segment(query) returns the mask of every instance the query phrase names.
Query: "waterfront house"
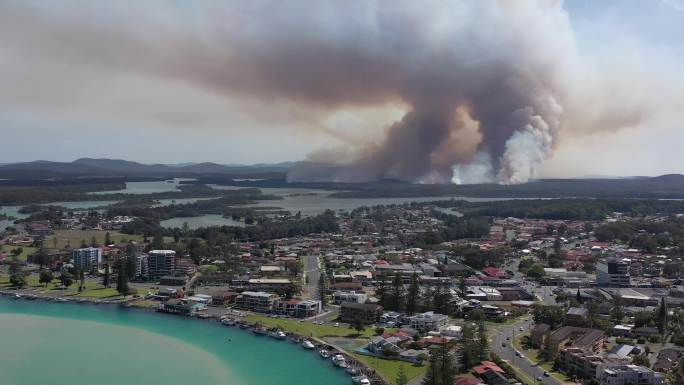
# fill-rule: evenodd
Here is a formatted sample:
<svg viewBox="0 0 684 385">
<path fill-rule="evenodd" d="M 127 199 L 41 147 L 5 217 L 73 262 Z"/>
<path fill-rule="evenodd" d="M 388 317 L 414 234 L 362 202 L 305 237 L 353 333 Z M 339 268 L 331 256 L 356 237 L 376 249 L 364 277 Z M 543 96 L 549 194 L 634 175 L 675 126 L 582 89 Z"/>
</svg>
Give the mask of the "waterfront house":
<svg viewBox="0 0 684 385">
<path fill-rule="evenodd" d="M 236 297 L 236 307 L 257 312 L 269 312 L 273 309 L 273 304 L 278 297 L 274 294 L 270 293 L 262 292 L 245 291 Z"/>
</svg>

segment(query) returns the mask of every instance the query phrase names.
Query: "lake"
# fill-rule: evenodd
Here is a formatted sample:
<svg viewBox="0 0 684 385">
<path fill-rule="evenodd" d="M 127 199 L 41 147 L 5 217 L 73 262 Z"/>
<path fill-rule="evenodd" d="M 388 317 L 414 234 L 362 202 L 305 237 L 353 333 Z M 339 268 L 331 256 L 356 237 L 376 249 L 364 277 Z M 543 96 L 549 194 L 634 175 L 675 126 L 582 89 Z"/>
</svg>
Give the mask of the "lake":
<svg viewBox="0 0 684 385">
<path fill-rule="evenodd" d="M 206 215 L 191 217 L 176 217 L 166 220 L 160 222 L 160 226 L 168 228 L 182 228 L 184 223 L 188 223 L 189 229 L 196 229 L 201 227 L 218 226 L 235 226 L 244 227 L 245 223 L 241 221 L 237 221 L 230 218 L 225 218 L 220 215 L 214 214 L 208 214 Z"/>
<path fill-rule="evenodd" d="M 4 385 L 33 385 L 40 384 L 63 385 L 192 385 L 347 385 L 351 383 L 350 377 L 329 362 L 321 360 L 318 355 L 286 341 L 279 341 L 215 323 L 120 307 L 53 303 L 37 301 L 12 300 L 0 297 L 0 321 L 4 348 L 0 350 L 0 383 Z"/>
<path fill-rule="evenodd" d="M 168 192 L 179 191 L 179 186 L 181 181 L 191 181 L 196 179 L 180 178 L 175 178 L 170 180 L 158 181 L 130 182 L 126 182 L 126 189 L 117 190 L 92 192 L 88 193 L 94 195 L 113 194 L 119 193 L 126 194 L 148 194 L 162 192 Z"/>
</svg>

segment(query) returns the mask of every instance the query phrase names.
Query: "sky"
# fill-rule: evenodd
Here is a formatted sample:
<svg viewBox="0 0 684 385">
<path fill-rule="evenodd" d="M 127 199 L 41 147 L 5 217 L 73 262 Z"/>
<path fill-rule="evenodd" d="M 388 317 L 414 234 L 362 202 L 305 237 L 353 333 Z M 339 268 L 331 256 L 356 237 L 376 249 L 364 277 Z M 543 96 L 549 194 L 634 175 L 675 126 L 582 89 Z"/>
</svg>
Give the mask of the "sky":
<svg viewBox="0 0 684 385">
<path fill-rule="evenodd" d="M 684 75 L 676 64 L 684 62 L 684 0 L 558 1 L 519 2 L 429 1 L 301 2 L 237 1 L 233 2 L 129 1 L 1 1 L 0 5 L 0 163 L 37 160 L 69 161 L 82 157 L 115 158 L 151 163 L 214 162 L 228 164 L 267 163 L 298 160 L 333 161 L 352 165 L 339 178 L 363 180 L 391 176 L 417 181 L 443 181 L 478 174 L 474 177 L 514 184 L 535 177 L 566 177 L 592 175 L 653 175 L 684 172 L 684 110 L 681 95 Z M 529 107 L 534 111 L 509 130 L 500 128 Z M 505 99 L 494 106 L 489 101 L 501 93 Z M 415 145 L 415 138 L 430 137 L 432 141 Z M 473 129 L 471 120 L 481 122 Z"/>
</svg>

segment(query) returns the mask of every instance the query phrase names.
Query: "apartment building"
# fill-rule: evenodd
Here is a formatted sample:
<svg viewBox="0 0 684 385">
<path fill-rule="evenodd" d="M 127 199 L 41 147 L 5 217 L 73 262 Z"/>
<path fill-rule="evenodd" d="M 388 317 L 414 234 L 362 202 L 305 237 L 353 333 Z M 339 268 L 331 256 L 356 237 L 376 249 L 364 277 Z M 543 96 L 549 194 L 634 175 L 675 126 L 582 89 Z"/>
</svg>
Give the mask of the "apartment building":
<svg viewBox="0 0 684 385">
<path fill-rule="evenodd" d="M 86 248 L 74 249 L 72 252 L 72 256 L 74 267 L 79 270 L 83 271 L 88 270 L 92 267 L 97 267 L 102 261 L 102 248 L 88 247 Z"/>
<path fill-rule="evenodd" d="M 166 275 L 171 275 L 175 272 L 176 266 L 176 253 L 172 250 L 152 250 L 148 252 L 147 256 L 149 276 L 154 279 Z"/>
</svg>

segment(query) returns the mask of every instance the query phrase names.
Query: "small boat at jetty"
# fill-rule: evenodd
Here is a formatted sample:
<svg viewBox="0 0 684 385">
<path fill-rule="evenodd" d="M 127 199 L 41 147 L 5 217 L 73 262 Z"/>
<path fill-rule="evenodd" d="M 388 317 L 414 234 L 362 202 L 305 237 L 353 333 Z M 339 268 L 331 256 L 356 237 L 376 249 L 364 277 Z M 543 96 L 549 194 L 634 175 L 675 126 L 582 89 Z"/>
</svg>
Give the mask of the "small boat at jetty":
<svg viewBox="0 0 684 385">
<path fill-rule="evenodd" d="M 314 349 L 315 347 L 315 345 L 308 340 L 304 340 L 302 343 L 302 347 L 304 347 L 306 349 Z"/>
<path fill-rule="evenodd" d="M 275 339 L 282 340 L 286 338 L 286 334 L 282 331 L 278 330 L 276 330 L 269 333 L 270 336 Z"/>
<path fill-rule="evenodd" d="M 365 385 L 370 385 L 371 383 L 369 379 L 366 376 L 362 375 L 361 376 L 353 377 L 352 380 L 354 384 Z"/>
<path fill-rule="evenodd" d="M 329 350 L 323 349 L 319 351 L 319 353 L 320 357 L 326 359 L 330 357 L 330 352 L 328 351 Z"/>
<path fill-rule="evenodd" d="M 234 326 L 236 325 L 236 321 L 234 319 L 230 318 L 223 318 L 221 321 L 221 323 L 225 326 Z"/>
</svg>

